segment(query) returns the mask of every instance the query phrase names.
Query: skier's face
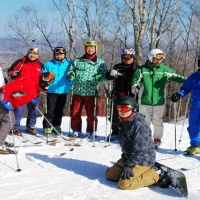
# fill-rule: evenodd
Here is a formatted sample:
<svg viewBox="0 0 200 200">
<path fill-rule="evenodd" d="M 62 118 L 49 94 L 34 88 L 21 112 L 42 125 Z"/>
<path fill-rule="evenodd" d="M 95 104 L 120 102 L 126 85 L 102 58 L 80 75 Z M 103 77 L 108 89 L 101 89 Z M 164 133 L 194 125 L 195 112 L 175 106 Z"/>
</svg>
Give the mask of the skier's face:
<svg viewBox="0 0 200 200">
<path fill-rule="evenodd" d="M 121 118 L 125 118 L 129 117 L 132 113 L 132 111 L 133 107 L 130 105 L 118 105 L 117 107 L 118 113 Z"/>
<path fill-rule="evenodd" d="M 128 65 L 133 63 L 134 61 L 133 55 L 128 54 L 126 55 L 122 55 L 122 62 Z"/>
<path fill-rule="evenodd" d="M 96 53 L 96 47 L 94 46 L 86 46 L 85 49 L 86 53 L 90 55 L 92 55 Z"/>
<path fill-rule="evenodd" d="M 162 58 L 158 58 L 154 57 L 152 63 L 155 64 L 160 64 L 162 60 Z"/>
<path fill-rule="evenodd" d="M 55 55 L 54 55 L 56 60 L 58 61 L 62 61 L 65 57 L 65 54 L 59 53 L 55 53 Z"/>
<path fill-rule="evenodd" d="M 29 52 L 27 56 L 29 59 L 29 60 L 33 61 L 37 59 L 38 59 L 39 55 L 39 53 L 31 52 Z"/>
</svg>

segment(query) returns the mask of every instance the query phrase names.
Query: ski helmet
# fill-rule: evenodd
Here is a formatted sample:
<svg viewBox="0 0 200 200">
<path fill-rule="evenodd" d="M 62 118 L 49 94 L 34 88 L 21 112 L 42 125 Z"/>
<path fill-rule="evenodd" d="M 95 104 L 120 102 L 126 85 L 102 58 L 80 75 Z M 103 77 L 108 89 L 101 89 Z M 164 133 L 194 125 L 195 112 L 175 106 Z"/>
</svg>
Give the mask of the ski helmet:
<svg viewBox="0 0 200 200">
<path fill-rule="evenodd" d="M 138 104 L 134 98 L 130 96 L 124 96 L 117 98 L 117 106 L 120 105 L 132 105 L 133 107 L 133 112 L 136 112 L 138 107 Z"/>
<path fill-rule="evenodd" d="M 124 49 L 123 50 L 122 56 L 123 55 L 131 55 L 135 56 L 135 50 L 131 48 L 126 48 Z"/>
<path fill-rule="evenodd" d="M 149 52 L 148 57 L 149 61 L 152 62 L 153 62 L 153 58 L 155 57 L 156 58 L 163 58 L 161 59 L 165 58 L 165 55 L 163 51 L 159 49 L 153 49 Z"/>
<path fill-rule="evenodd" d="M 84 51 L 86 54 L 86 46 L 95 46 L 95 50 L 96 54 L 98 50 L 98 46 L 97 42 L 96 42 L 92 40 L 88 40 L 90 41 L 86 41 L 84 44 Z"/>
</svg>

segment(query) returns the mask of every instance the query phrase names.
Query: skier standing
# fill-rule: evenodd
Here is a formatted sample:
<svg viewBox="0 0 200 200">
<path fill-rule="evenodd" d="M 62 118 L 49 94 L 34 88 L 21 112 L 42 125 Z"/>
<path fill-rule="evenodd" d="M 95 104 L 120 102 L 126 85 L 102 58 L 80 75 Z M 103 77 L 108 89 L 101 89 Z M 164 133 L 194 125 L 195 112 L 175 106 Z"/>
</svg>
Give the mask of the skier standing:
<svg viewBox="0 0 200 200">
<path fill-rule="evenodd" d="M 37 107 L 37 99 L 36 99 L 40 92 L 41 91 L 45 91 L 50 84 L 53 83 L 54 78 L 54 74 L 50 72 L 46 73 L 44 73 L 39 76 L 41 77 L 24 78 L 26 77 L 16 79 L 8 83 L 2 87 L 1 86 L 0 91 L 2 94 L 2 98 L 0 102 L 0 147 L 1 151 L 3 148 L 3 144 L 8 134 L 13 127 L 12 127 L 15 123 L 15 116 L 13 110 L 14 109 L 18 108 L 29 102 L 34 110 L 36 105 Z"/>
<path fill-rule="evenodd" d="M 28 51 L 27 55 L 20 59 L 14 62 L 10 68 L 8 69 L 8 73 L 12 80 L 26 77 L 27 78 L 31 78 L 37 76 L 39 77 L 42 71 L 42 64 L 39 60 L 38 58 L 39 54 L 39 49 L 37 48 L 29 48 Z M 28 112 L 28 114 L 26 124 L 26 131 L 29 133 L 33 134 L 37 134 L 38 133 L 36 129 L 35 128 L 36 121 L 38 116 L 38 112 L 37 110 L 32 108 L 31 103 L 27 102 Z M 13 131 L 16 135 L 22 136 L 22 134 L 20 128 L 20 122 L 23 116 L 25 105 L 22 106 L 14 110 L 16 121 Z"/>
<path fill-rule="evenodd" d="M 72 68 L 68 74 L 68 79 L 71 80 L 75 79 L 72 102 L 71 111 L 71 127 L 73 131 L 72 137 L 80 137 L 82 130 L 82 125 L 81 112 L 84 105 L 85 105 L 85 109 L 87 114 L 87 122 L 86 135 L 91 136 L 93 133 L 94 128 L 97 129 L 97 116 L 94 120 L 94 113 L 95 99 L 96 91 L 98 83 L 105 80 L 107 69 L 105 62 L 102 59 L 98 58 L 96 54 L 98 50 L 98 46 L 96 42 L 91 40 L 84 43 L 84 48 L 85 54 L 81 57 L 74 60 L 74 64 Z M 95 127 L 93 127 L 93 122 L 95 119 Z"/>
<path fill-rule="evenodd" d="M 179 91 L 179 92 L 174 93 L 171 98 L 172 101 L 175 102 L 179 101 L 182 98 L 191 93 L 191 99 L 189 119 L 189 126 L 187 130 L 188 130 L 190 139 L 190 144 L 191 146 L 187 148 L 186 152 L 189 154 L 196 154 L 200 153 L 200 69 L 198 69 L 198 71 L 190 75 L 184 82 Z M 200 60 L 199 58 L 199 62 L 200 64 Z"/>
<path fill-rule="evenodd" d="M 119 136 L 118 140 L 122 150 L 122 154 L 120 159 L 111 167 L 107 169 L 106 174 L 107 179 L 113 181 L 118 181 L 118 188 L 125 190 L 132 190 L 154 184 L 159 180 L 159 176 L 157 172 L 153 168 L 155 162 L 156 154 L 149 124 L 145 120 L 144 115 L 137 112 L 137 103 L 133 97 L 128 96 L 124 96 L 117 99 L 117 109 L 120 121 L 119 124 Z"/>
<path fill-rule="evenodd" d="M 47 92 L 47 111 L 45 115 L 49 122 L 53 125 L 55 130 L 59 133 L 61 133 L 61 126 L 63 113 L 63 109 L 65 105 L 66 101 L 67 94 L 70 93 L 72 84 L 66 77 L 69 70 L 71 66 L 71 62 L 66 59 L 66 50 L 62 47 L 56 47 L 54 50 L 54 59 L 51 60 L 45 63 L 43 67 L 43 72 L 53 72 L 55 77 L 54 83 L 49 86 Z M 51 134 L 52 132 L 51 126 L 44 118 L 43 124 L 44 132 L 47 134 Z"/>
<path fill-rule="evenodd" d="M 122 96 L 136 96 L 131 93 L 132 88 L 131 85 L 131 81 L 134 73 L 138 66 L 136 62 L 135 53 L 134 49 L 130 48 L 125 48 L 127 49 L 123 49 L 123 52 L 121 56 L 121 63 L 115 65 L 111 71 L 107 73 L 107 75 L 106 79 L 109 80 L 113 80 L 113 85 L 112 98 L 114 98 L 114 107 L 112 117 L 113 115 L 112 122 L 112 130 L 111 137 L 110 139 L 110 135 L 108 135 L 107 140 L 111 139 L 111 141 L 116 140 L 118 137 L 118 115 L 115 103 L 116 102 L 116 98 Z M 137 100 L 138 98 L 138 94 L 135 98 Z"/>
<path fill-rule="evenodd" d="M 160 145 L 163 135 L 163 116 L 165 108 L 165 86 L 168 80 L 179 83 L 183 83 L 186 78 L 176 73 L 170 68 L 162 63 L 162 61 L 165 57 L 165 54 L 159 49 L 152 49 L 148 55 L 148 59 L 145 64 L 137 69 L 133 76 L 132 83 L 132 92 L 137 93 L 141 90 L 141 100 L 139 101 L 140 113 L 145 114 L 147 122 L 153 124 L 154 131 L 153 138 L 154 136 L 155 149 Z"/>
</svg>

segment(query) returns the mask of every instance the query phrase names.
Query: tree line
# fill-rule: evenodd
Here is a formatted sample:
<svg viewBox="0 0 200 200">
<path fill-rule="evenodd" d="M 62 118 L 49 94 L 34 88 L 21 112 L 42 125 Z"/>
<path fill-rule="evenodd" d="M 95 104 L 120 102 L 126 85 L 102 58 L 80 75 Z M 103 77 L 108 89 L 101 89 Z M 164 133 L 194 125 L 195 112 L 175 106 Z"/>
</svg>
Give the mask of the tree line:
<svg viewBox="0 0 200 200">
<path fill-rule="evenodd" d="M 37 46 L 42 50 L 41 61 L 44 62 L 52 58 L 52 51 L 57 46 L 64 46 L 67 50 L 67 58 L 72 60 L 84 53 L 83 48 L 84 41 L 90 39 L 97 41 L 99 45 L 98 56 L 106 62 L 108 69 L 112 68 L 112 66 L 120 61 L 120 55 L 124 47 L 135 48 L 137 62 L 141 65 L 146 61 L 149 50 L 156 48 L 163 50 L 167 54 L 164 63 L 166 64 L 177 72 L 187 77 L 188 75 L 197 70 L 197 58 L 200 53 L 200 2 L 197 0 L 51 0 L 49 6 L 49 10 L 42 10 L 38 7 L 28 4 L 23 6 L 15 13 L 11 16 L 5 27 L 5 31 L 11 40 L 11 44 L 7 47 L 21 56 L 27 47 L 32 46 L 34 41 Z M 167 99 L 165 117 L 166 122 L 173 119 L 173 105 L 170 101 L 171 94 L 178 90 L 180 85 L 169 82 L 167 88 Z M 178 117 L 185 115 L 185 109 L 189 100 L 186 98 L 178 103 L 177 110 Z M 99 92 L 103 95 L 103 90 Z"/>
</svg>

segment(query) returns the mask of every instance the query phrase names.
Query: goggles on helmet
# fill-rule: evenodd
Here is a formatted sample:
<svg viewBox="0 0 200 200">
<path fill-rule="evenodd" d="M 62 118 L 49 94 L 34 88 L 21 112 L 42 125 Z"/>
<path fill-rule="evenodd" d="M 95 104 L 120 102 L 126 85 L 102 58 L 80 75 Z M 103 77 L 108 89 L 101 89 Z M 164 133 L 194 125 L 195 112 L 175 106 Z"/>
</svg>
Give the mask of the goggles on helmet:
<svg viewBox="0 0 200 200">
<path fill-rule="evenodd" d="M 129 60 L 133 58 L 133 55 L 129 54 L 125 54 L 121 56 L 123 58 L 121 59 L 128 60 Z"/>
<path fill-rule="evenodd" d="M 164 53 L 157 53 L 155 57 L 158 58 L 164 58 L 165 57 Z"/>
<path fill-rule="evenodd" d="M 37 48 L 30 48 L 29 51 L 29 53 L 34 53 L 39 54 L 39 49 Z"/>
<path fill-rule="evenodd" d="M 55 53 L 65 54 L 66 52 L 64 48 L 57 48 L 54 50 L 54 54 Z"/>
<path fill-rule="evenodd" d="M 133 109 L 133 106 L 131 105 L 118 105 L 117 108 L 118 111 L 121 112 L 127 112 Z"/>
</svg>

